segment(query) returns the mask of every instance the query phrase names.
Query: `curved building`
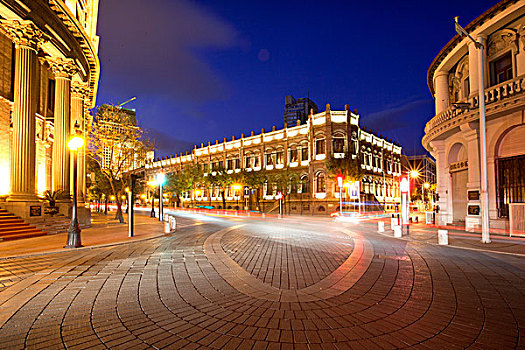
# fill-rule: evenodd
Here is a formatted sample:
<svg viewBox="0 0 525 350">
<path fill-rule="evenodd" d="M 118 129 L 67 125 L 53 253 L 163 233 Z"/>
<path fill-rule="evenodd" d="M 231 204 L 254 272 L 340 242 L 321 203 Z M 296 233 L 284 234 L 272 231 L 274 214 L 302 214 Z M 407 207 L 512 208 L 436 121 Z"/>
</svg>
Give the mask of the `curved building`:
<svg viewBox="0 0 525 350">
<path fill-rule="evenodd" d="M 98 0 L 18 0 L 14 1 L 0 0 L 0 138 L 0 195 L 5 202 L 0 204 L 22 218 L 40 217 L 44 216 L 44 209 L 38 195 L 47 190 L 58 190 L 70 192 L 72 167 L 67 143 L 72 133 L 84 133 L 89 124 L 87 109 L 94 107 L 100 67 L 98 57 L 98 37 L 96 33 L 98 10 Z M 81 151 L 78 164 L 79 182 L 79 195 L 81 200 L 85 193 L 85 156 Z M 60 208 L 67 214 L 68 204 Z"/>
<path fill-rule="evenodd" d="M 485 69 L 485 83 L 486 127 L 489 211 L 491 229 L 508 229 L 510 211 L 513 203 L 525 202 L 525 1 L 504 0 L 495 5 L 464 28 L 475 40 L 484 44 L 484 49 L 478 49 L 471 40 L 457 35 L 444 46 L 432 63 L 427 74 L 428 85 L 435 100 L 435 116 L 426 124 L 423 146 L 436 158 L 438 202 L 439 207 L 438 222 L 442 224 L 464 223 L 468 230 L 481 226 L 480 199 L 480 176 L 479 93 L 480 55 L 484 55 Z M 453 31 L 453 18 L 450 25 Z"/>
</svg>

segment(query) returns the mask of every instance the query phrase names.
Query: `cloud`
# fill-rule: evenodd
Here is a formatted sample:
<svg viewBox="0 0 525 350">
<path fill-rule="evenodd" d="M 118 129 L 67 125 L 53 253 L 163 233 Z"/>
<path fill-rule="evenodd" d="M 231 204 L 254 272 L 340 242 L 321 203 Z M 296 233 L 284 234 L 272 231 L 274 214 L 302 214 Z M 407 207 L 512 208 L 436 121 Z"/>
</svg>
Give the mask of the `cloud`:
<svg viewBox="0 0 525 350">
<path fill-rule="evenodd" d="M 223 99 L 228 96 L 228 85 L 221 75 L 212 69 L 208 62 L 201 57 L 200 53 L 212 50 L 227 50 L 241 45 L 241 41 L 237 32 L 232 25 L 212 13 L 205 8 L 187 0 L 126 0 L 125 2 L 114 0 L 101 1 L 99 26 L 102 75 L 105 83 L 116 89 L 128 88 L 155 94 L 162 94 L 193 102 Z"/>
<path fill-rule="evenodd" d="M 370 113 L 362 119 L 362 123 L 376 132 L 383 132 L 402 128 L 414 125 L 414 116 L 418 115 L 421 120 L 421 114 L 426 110 L 430 103 L 429 99 L 419 99 L 417 100 L 411 101 L 376 112 Z"/>
</svg>

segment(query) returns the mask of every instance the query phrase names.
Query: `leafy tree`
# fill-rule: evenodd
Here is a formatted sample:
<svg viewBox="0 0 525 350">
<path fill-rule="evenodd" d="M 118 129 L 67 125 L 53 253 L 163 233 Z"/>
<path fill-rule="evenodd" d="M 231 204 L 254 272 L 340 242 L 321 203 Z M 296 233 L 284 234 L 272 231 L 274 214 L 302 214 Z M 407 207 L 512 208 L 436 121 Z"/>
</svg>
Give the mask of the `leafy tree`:
<svg viewBox="0 0 525 350">
<path fill-rule="evenodd" d="M 291 192 L 291 188 L 293 188 L 300 184 L 300 177 L 298 173 L 289 169 L 284 169 L 272 174 L 268 176 L 268 186 L 272 185 L 277 187 L 277 191 L 282 192 L 283 198 L 283 204 L 286 203 L 288 196 Z"/>
<path fill-rule="evenodd" d="M 361 158 L 359 155 L 353 160 L 351 155 L 346 152 L 343 158 L 335 158 L 331 156 L 327 159 L 325 163 L 328 174 L 330 178 L 334 179 L 338 175 L 343 175 L 348 182 L 361 181 L 365 173 L 361 166 Z"/>
<path fill-rule="evenodd" d="M 167 175 L 167 181 L 165 187 L 166 191 L 174 194 L 178 198 L 182 197 L 183 192 L 188 191 L 194 190 L 200 185 L 204 183 L 204 176 L 203 169 L 202 165 L 198 164 L 191 164 L 183 168 L 182 171 L 175 173 L 171 173 Z"/>
<path fill-rule="evenodd" d="M 233 184 L 235 179 L 232 175 L 227 173 L 224 167 L 220 166 L 209 173 L 204 179 L 205 183 L 209 186 L 217 186 L 220 188 L 223 205 L 223 208 L 226 208 L 226 202 L 225 193 L 227 188 Z"/>
<path fill-rule="evenodd" d="M 139 160 L 144 159 L 147 152 L 152 149 L 152 145 L 150 141 L 146 139 L 142 129 L 137 126 L 135 114 L 128 110 L 116 106 L 104 105 L 99 107 L 93 125 L 90 135 L 89 150 L 89 157 L 99 165 L 101 173 L 107 180 L 111 189 L 111 193 L 115 196 L 117 207 L 116 217 L 121 223 L 125 223 L 122 211 L 122 201 L 121 196 L 125 194 L 125 189 L 129 181 L 129 171 L 136 167 Z"/>
<path fill-rule="evenodd" d="M 251 188 L 256 190 L 256 198 L 257 208 L 260 208 L 260 200 L 262 189 L 268 178 L 267 174 L 265 170 L 255 171 L 249 171 L 244 170 L 240 173 L 242 173 L 243 179 L 243 183 L 247 186 Z"/>
</svg>

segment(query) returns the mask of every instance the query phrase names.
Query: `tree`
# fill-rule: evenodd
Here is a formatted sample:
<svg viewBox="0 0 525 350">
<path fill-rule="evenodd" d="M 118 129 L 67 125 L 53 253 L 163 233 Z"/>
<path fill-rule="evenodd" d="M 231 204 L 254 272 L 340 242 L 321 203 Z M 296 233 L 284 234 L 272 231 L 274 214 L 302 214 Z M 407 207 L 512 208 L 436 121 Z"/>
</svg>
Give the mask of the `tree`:
<svg viewBox="0 0 525 350">
<path fill-rule="evenodd" d="M 103 197 L 105 198 L 105 204 L 104 213 L 107 214 L 107 206 L 109 197 L 112 192 L 110 183 L 104 174 L 103 174 L 99 164 L 93 158 L 88 158 L 87 166 L 88 172 L 91 175 L 87 184 L 88 192 L 87 190 L 88 201 L 97 201 L 97 210 L 99 209 L 99 205 Z"/>
<path fill-rule="evenodd" d="M 222 200 L 223 204 L 223 208 L 226 208 L 226 201 L 225 194 L 226 190 L 234 181 L 233 177 L 227 173 L 224 167 L 220 166 L 209 173 L 203 180 L 210 186 L 219 186 L 221 193 Z"/>
<path fill-rule="evenodd" d="M 242 173 L 243 179 L 243 183 L 247 186 L 251 188 L 256 190 L 256 198 L 257 208 L 260 208 L 260 197 L 261 191 L 264 185 L 268 179 L 268 177 L 265 170 L 255 171 L 249 171 L 244 170 L 240 173 Z"/>
<path fill-rule="evenodd" d="M 291 188 L 293 188 L 300 184 L 300 178 L 298 173 L 289 169 L 284 169 L 268 176 L 268 186 L 272 185 L 277 187 L 277 191 L 281 192 L 283 196 L 283 204 L 286 203 L 287 198 L 291 191 Z"/>
<path fill-rule="evenodd" d="M 195 190 L 199 184 L 204 184 L 204 178 L 203 167 L 199 164 L 192 164 L 183 168 L 182 171 L 175 173 L 171 173 L 167 175 L 167 181 L 165 187 L 166 191 L 174 193 L 179 198 L 182 196 L 183 192 L 188 191 Z"/>
<path fill-rule="evenodd" d="M 137 126 L 135 113 L 133 111 L 110 105 L 104 105 L 98 108 L 92 129 L 90 133 L 89 152 L 89 157 L 100 165 L 101 174 L 108 180 L 111 192 L 115 196 L 117 207 L 116 218 L 123 224 L 122 201 L 121 197 L 125 194 L 125 189 L 129 181 L 129 171 L 137 167 L 139 162 L 144 159 L 147 151 L 152 150 L 152 145 L 150 141 L 146 139 L 142 129 Z"/>
<path fill-rule="evenodd" d="M 331 156 L 327 159 L 325 163 L 328 174 L 331 179 L 333 179 L 338 175 L 344 176 L 345 180 L 350 182 L 361 181 L 365 173 L 361 166 L 361 158 L 359 154 L 354 160 L 347 152 L 343 158 L 335 158 Z"/>
</svg>

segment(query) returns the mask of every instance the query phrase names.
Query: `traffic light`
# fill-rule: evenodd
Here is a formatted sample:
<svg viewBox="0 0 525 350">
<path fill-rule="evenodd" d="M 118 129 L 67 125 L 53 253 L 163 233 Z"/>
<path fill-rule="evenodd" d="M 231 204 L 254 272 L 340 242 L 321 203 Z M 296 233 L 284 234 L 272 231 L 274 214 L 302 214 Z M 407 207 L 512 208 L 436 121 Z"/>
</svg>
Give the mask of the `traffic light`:
<svg viewBox="0 0 525 350">
<path fill-rule="evenodd" d="M 343 187 L 343 182 L 344 178 L 343 175 L 337 175 L 337 181 L 338 185 L 340 188 Z"/>
</svg>

